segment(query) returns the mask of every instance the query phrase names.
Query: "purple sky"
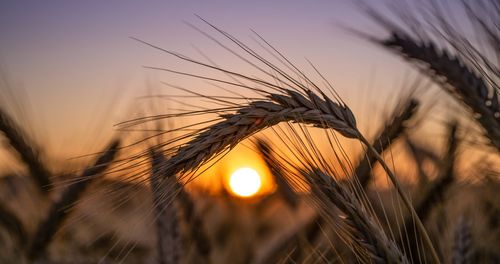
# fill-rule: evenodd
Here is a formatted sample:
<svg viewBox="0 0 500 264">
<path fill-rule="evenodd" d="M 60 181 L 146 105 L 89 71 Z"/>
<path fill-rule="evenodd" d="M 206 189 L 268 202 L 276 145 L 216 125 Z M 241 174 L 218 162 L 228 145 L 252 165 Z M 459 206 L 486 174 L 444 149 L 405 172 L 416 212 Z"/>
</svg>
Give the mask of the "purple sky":
<svg viewBox="0 0 500 264">
<path fill-rule="evenodd" d="M 64 148 L 69 146 L 80 147 L 74 139 L 82 139 L 82 144 L 88 143 L 90 132 L 95 132 L 96 116 L 106 116 L 110 132 L 113 124 L 128 117 L 121 111 L 111 115 L 106 110 L 118 93 L 126 103 L 132 102 L 133 98 L 145 94 L 146 84 L 161 87 L 159 81 L 178 82 L 179 77 L 143 69 L 141 65 L 162 66 L 182 70 L 191 70 L 192 66 L 183 64 L 171 57 L 131 40 L 130 36 L 137 37 L 168 49 L 199 57 L 194 46 L 200 49 L 212 59 L 221 64 L 236 67 L 242 63 L 182 22 L 187 21 L 208 30 L 206 26 L 193 15 L 198 14 L 253 46 L 250 27 L 258 32 L 300 66 L 310 69 L 304 57 L 310 59 L 335 86 L 356 111 L 356 100 L 372 100 L 374 95 L 383 100 L 390 94 L 399 94 L 394 89 L 408 70 L 400 60 L 377 48 L 348 34 L 337 26 L 336 22 L 372 32 L 376 29 L 347 1 L 332 0 L 310 1 L 103 1 L 33 1 L 0 1 L 0 65 L 6 74 L 27 92 L 33 109 L 33 118 L 38 120 L 37 126 L 43 126 L 51 144 Z M 367 88 L 385 87 L 376 91 L 367 92 Z M 163 92 L 168 93 L 168 88 L 161 88 Z"/>
</svg>

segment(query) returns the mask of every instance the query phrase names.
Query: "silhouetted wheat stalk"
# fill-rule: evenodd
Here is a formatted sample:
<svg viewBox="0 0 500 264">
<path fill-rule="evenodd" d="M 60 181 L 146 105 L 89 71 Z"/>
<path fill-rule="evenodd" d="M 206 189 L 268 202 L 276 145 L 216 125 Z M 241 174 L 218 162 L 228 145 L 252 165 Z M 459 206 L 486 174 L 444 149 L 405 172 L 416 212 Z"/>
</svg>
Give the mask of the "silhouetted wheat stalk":
<svg viewBox="0 0 500 264">
<path fill-rule="evenodd" d="M 415 210 L 421 220 L 425 222 L 435 206 L 441 204 L 443 198 L 446 192 L 451 186 L 455 180 L 454 172 L 457 148 L 458 146 L 457 130 L 458 126 L 457 123 L 451 123 L 448 128 L 449 132 L 448 138 L 447 151 L 443 160 L 440 173 L 437 179 L 429 183 L 418 198 L 415 206 Z M 423 254 L 425 258 L 425 251 L 422 252 L 418 251 L 419 236 L 413 231 L 415 223 L 412 217 L 408 216 L 404 221 L 401 232 L 402 232 L 404 237 L 401 243 L 405 245 L 406 249 L 416 261 L 421 254 Z"/>
<path fill-rule="evenodd" d="M 211 256 L 212 247 L 211 243 L 204 228 L 203 219 L 196 213 L 195 206 L 194 202 L 187 191 L 186 191 L 182 185 L 177 188 L 180 190 L 178 196 L 178 200 L 183 212 L 183 218 L 187 225 L 188 231 L 187 229 L 189 241 L 193 242 L 197 251 L 203 259 L 203 263 L 211 263 L 210 254 Z"/>
<path fill-rule="evenodd" d="M 406 104 L 402 110 L 401 107 L 397 107 L 390 120 L 384 123 L 384 127 L 377 135 L 372 144 L 378 153 L 384 152 L 404 131 L 407 123 L 414 115 L 418 107 L 418 101 L 412 99 Z M 357 179 L 362 187 L 366 188 L 371 178 L 372 167 L 377 160 L 375 156 L 370 152 L 369 152 L 364 155 L 364 157 L 357 166 L 355 170 L 354 175 Z"/>
<path fill-rule="evenodd" d="M 452 251 L 452 264 L 468 264 L 473 263 L 473 252 L 472 245 L 473 247 L 471 231 L 469 224 L 464 216 L 461 216 L 456 226 L 454 237 L 454 241 Z"/>
<path fill-rule="evenodd" d="M 25 132 L 21 128 L 4 110 L 0 109 L 0 130 L 8 140 L 9 143 L 12 147 L 19 155 L 22 160 L 27 166 L 32 177 L 36 183 L 38 188 L 44 193 L 48 193 L 51 184 L 50 173 L 46 167 L 45 167 L 40 159 L 40 153 L 33 141 L 30 140 Z"/>
<path fill-rule="evenodd" d="M 376 263 L 410 263 L 398 247 L 395 242 L 388 238 L 384 231 L 378 226 L 365 210 L 357 198 L 340 184 L 334 180 L 331 176 L 327 175 L 319 170 L 314 170 L 306 174 L 307 177 L 312 177 L 312 182 L 318 187 L 317 190 L 321 191 L 328 199 L 347 216 L 343 221 L 352 227 L 353 235 L 358 243 L 370 253 L 370 259 Z"/>
<path fill-rule="evenodd" d="M 179 263 L 182 255 L 178 211 L 174 202 L 176 197 L 176 182 L 175 175 L 170 175 L 166 178 L 164 172 L 166 160 L 163 154 L 152 149 L 150 152 L 152 166 L 152 171 L 150 179 L 153 197 L 154 206 L 156 214 L 155 217 L 157 229 L 157 244 L 158 262 L 162 264 L 174 264 Z"/>
<path fill-rule="evenodd" d="M 434 44 L 420 43 L 406 35 L 394 33 L 392 37 L 381 44 L 397 50 L 409 58 L 427 63 L 428 70 L 425 72 L 434 77 L 450 92 L 455 95 L 476 113 L 476 118 L 485 130 L 492 144 L 500 151 L 500 111 L 498 93 L 498 87 L 489 95 L 489 90 L 485 81 L 474 73 L 456 57 L 451 56 L 444 50 L 438 51 Z"/>
<path fill-rule="evenodd" d="M 221 116 L 224 120 L 208 128 L 200 133 L 186 145 L 181 147 L 173 157 L 169 160 L 166 171 L 166 175 L 173 175 L 178 172 L 184 172 L 189 171 L 204 163 L 212 157 L 234 146 L 247 137 L 268 127 L 274 126 L 281 122 L 291 121 L 309 124 L 324 128 L 332 128 L 347 137 L 354 138 L 358 137 L 358 132 L 355 126 L 355 120 L 351 110 L 346 106 L 337 104 L 325 96 L 321 98 L 309 90 L 306 95 L 287 89 L 286 94 L 270 94 L 267 100 L 258 100 L 241 107 L 233 114 L 226 114 Z"/>
<path fill-rule="evenodd" d="M 477 121 L 484 129 L 492 145 L 500 151 L 500 83 L 500 73 L 499 62 L 491 61 L 478 45 L 488 47 L 496 56 L 500 56 L 500 36 L 497 24 L 490 22 L 500 17 L 494 11 L 499 9 L 494 0 L 486 0 L 477 5 L 478 12 L 466 0 L 460 3 L 467 15 L 465 20 L 479 26 L 478 35 L 487 42 L 476 45 L 472 44 L 471 38 L 460 33 L 457 29 L 461 25 L 455 25 L 441 10 L 439 3 L 429 1 L 430 9 L 418 9 L 414 13 L 403 11 L 409 7 L 402 4 L 394 11 L 395 15 L 406 20 L 401 23 L 412 29 L 418 28 L 421 30 L 409 31 L 394 23 L 388 18 L 369 6 L 365 6 L 366 13 L 375 21 L 390 31 L 391 35 L 388 39 L 379 39 L 375 37 L 368 37 L 374 42 L 396 52 L 418 66 L 426 74 L 439 84 L 441 88 L 450 93 L 472 111 Z M 440 47 L 435 39 L 452 48 L 456 54 L 451 54 L 449 50 Z M 425 13 L 420 15 L 433 22 L 423 21 L 418 16 L 418 12 Z M 432 30 L 425 30 L 427 25 Z M 429 25 L 425 23 L 437 23 Z"/>
<path fill-rule="evenodd" d="M 457 126 L 456 122 L 449 125 L 449 129 L 448 148 L 444 158 L 443 164 L 440 175 L 428 188 L 421 197 L 418 203 L 415 208 L 419 216 L 422 220 L 426 219 L 429 213 L 432 206 L 439 202 L 447 189 L 451 186 L 455 179 L 454 172 L 457 148 L 458 148 Z"/>
<path fill-rule="evenodd" d="M 435 161 L 440 160 L 436 157 L 434 157 L 433 153 L 432 153 L 426 149 L 425 149 L 418 145 L 410 139 L 411 138 L 406 137 L 405 142 L 408 147 L 409 151 L 411 154 L 416 165 L 418 172 L 419 187 L 422 187 L 426 185 L 429 181 L 429 177 L 423 168 L 423 165 L 424 161 L 430 157 L 433 157 L 431 160 Z"/>
<path fill-rule="evenodd" d="M 179 181 L 178 182 L 175 176 L 170 177 L 166 182 L 162 182 L 164 175 L 162 170 L 167 160 L 162 153 L 151 149 L 150 151 L 152 162 L 151 182 L 156 213 L 156 218 L 158 230 L 158 247 L 160 262 L 165 263 L 178 263 L 181 253 L 174 253 L 180 250 L 181 240 L 179 221 L 180 221 L 178 207 L 182 208 L 182 218 L 187 224 L 188 239 L 194 243 L 197 251 L 204 260 L 204 263 L 210 263 L 211 244 L 203 227 L 203 220 L 195 213 L 195 203 Z"/>
<path fill-rule="evenodd" d="M 64 190 L 59 200 L 53 203 L 45 219 L 40 222 L 31 243 L 28 248 L 28 256 L 31 260 L 35 260 L 41 256 L 49 245 L 55 234 L 61 227 L 63 223 L 71 212 L 70 207 L 77 203 L 83 193 L 89 185 L 96 177 L 104 172 L 108 168 L 115 158 L 119 148 L 120 140 L 114 140 L 98 158 L 92 166 L 85 169 L 79 177 L 79 181 L 72 184 Z"/>
<path fill-rule="evenodd" d="M 296 209 L 299 202 L 299 198 L 293 189 L 288 182 L 283 172 L 278 163 L 273 156 L 271 151 L 271 147 L 263 140 L 259 140 L 257 143 L 257 147 L 267 165 L 270 170 L 274 180 L 277 185 L 278 191 L 283 197 L 286 202 L 291 208 Z"/>
<path fill-rule="evenodd" d="M 7 231 L 14 237 L 16 237 L 17 241 L 18 244 L 20 248 L 24 246 L 27 241 L 27 235 L 23 225 L 18 218 L 10 209 L 6 207 L 1 203 L 0 204 L 0 225 L 6 228 Z"/>
</svg>

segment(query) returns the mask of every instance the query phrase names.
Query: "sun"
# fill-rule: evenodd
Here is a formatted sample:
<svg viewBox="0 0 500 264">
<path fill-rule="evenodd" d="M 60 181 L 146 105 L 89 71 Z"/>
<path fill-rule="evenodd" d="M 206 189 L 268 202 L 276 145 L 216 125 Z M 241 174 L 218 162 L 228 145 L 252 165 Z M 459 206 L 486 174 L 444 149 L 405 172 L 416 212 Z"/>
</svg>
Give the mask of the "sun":
<svg viewBox="0 0 500 264">
<path fill-rule="evenodd" d="M 251 168 L 246 167 L 240 168 L 231 174 L 229 184 L 232 192 L 237 195 L 243 197 L 249 197 L 257 193 L 261 187 L 261 178 L 257 171 Z"/>
</svg>

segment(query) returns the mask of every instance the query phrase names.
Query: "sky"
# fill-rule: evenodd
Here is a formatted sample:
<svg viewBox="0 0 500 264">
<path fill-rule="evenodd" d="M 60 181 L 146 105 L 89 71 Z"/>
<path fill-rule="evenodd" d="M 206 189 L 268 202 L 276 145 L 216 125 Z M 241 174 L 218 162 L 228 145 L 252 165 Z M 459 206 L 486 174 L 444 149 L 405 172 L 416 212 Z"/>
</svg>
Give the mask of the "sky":
<svg viewBox="0 0 500 264">
<path fill-rule="evenodd" d="M 350 1 L 330 0 L 300 1 L 112 1 L 1 1 L 0 3 L 0 68 L 11 83 L 12 88 L 30 105 L 30 118 L 34 120 L 29 126 L 55 156 L 60 157 L 91 151 L 87 146 L 98 143 L 97 138 L 105 138 L 115 129 L 113 125 L 130 117 L 140 96 L 147 95 L 151 89 L 160 93 L 176 93 L 160 82 L 180 83 L 197 92 L 213 93 L 213 87 L 196 86 L 189 79 L 143 68 L 144 65 L 196 72 L 201 70 L 131 39 L 135 37 L 164 48 L 199 58 L 207 57 L 221 65 L 244 70 L 242 62 L 190 27 L 188 23 L 194 24 L 213 36 L 220 37 L 195 15 L 200 16 L 256 48 L 251 29 L 256 31 L 298 65 L 314 73 L 306 60 L 310 60 L 335 87 L 347 102 L 351 102 L 355 113 L 361 113 L 359 119 L 369 119 L 373 117 L 364 115 L 373 104 L 382 109 L 400 93 L 398 85 L 410 69 L 398 58 L 347 32 L 340 24 L 375 34 L 383 34 L 382 30 L 373 25 Z M 371 102 L 369 107 L 362 102 Z"/>
</svg>

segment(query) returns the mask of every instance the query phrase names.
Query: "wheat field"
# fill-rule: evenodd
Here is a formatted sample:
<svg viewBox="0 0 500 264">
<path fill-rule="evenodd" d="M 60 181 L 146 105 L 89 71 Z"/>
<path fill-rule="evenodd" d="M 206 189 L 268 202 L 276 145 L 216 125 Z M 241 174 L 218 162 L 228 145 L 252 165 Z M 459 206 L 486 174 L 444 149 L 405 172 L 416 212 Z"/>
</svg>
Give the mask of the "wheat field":
<svg viewBox="0 0 500 264">
<path fill-rule="evenodd" d="M 0 134 L 9 162 L 17 161 L 23 173 L 0 172 L 0 263 L 392 263 L 500 263 L 500 161 L 500 4 L 495 0 L 455 1 L 453 11 L 439 1 L 395 1 L 382 10 L 366 1 L 357 1 L 356 7 L 365 18 L 386 33 L 379 35 L 362 28 L 344 27 L 349 35 L 410 65 L 415 72 L 404 78 L 394 104 L 386 101 L 386 111 L 378 114 L 361 95 L 347 102 L 332 80 L 328 80 L 314 64 L 308 61 L 309 69 L 300 68 L 271 40 L 251 31 L 257 45 L 246 43 L 203 17 L 197 16 L 193 27 L 226 52 L 243 61 L 253 71 L 221 66 L 210 59 L 196 59 L 141 38 L 130 39 L 172 60 L 192 65 L 191 71 L 155 66 L 143 66 L 148 70 L 165 75 L 165 86 L 183 95 L 167 98 L 180 107 L 160 112 L 153 107 L 164 95 L 146 95 L 148 108 L 113 125 L 115 132 L 99 152 L 81 153 L 80 164 L 52 164 L 28 121 L 6 102 L 13 99 L 0 95 Z M 213 177 L 223 160 L 243 148 L 258 159 L 269 176 L 268 191 L 257 190 L 264 179 L 257 175 L 257 189 L 250 192 L 252 174 L 244 174 L 240 182 Z M 197 81 L 220 90 L 219 94 L 205 93 L 205 89 L 168 83 L 171 76 Z M 16 89 L 3 77 L 2 92 Z M 352 104 L 356 104 L 367 112 L 353 111 Z"/>
</svg>

